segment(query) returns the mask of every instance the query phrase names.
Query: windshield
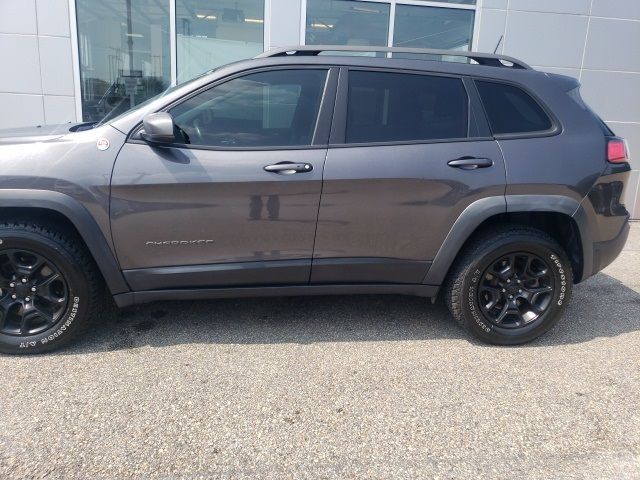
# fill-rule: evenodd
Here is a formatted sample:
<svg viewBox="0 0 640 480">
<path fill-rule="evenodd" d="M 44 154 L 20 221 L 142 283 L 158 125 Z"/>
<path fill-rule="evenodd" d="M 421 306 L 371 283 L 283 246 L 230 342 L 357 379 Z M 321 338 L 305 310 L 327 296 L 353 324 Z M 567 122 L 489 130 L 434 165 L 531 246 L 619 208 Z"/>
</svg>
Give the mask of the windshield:
<svg viewBox="0 0 640 480">
<path fill-rule="evenodd" d="M 178 89 L 184 87 L 197 80 L 213 72 L 218 69 L 212 69 L 186 82 L 168 88 L 164 91 L 150 98 L 143 102 L 124 111 L 120 110 L 116 107 L 107 113 L 99 122 L 95 123 L 94 128 L 103 125 L 108 122 L 110 123 L 130 113 L 135 110 L 137 110 Z"/>
</svg>

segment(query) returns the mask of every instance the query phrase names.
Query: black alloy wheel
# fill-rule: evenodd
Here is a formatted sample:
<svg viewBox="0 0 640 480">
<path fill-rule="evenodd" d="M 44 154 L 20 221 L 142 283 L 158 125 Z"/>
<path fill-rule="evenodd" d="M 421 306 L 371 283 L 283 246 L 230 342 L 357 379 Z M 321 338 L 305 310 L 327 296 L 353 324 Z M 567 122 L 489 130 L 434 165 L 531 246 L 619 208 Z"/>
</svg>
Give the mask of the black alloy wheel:
<svg viewBox="0 0 640 480">
<path fill-rule="evenodd" d="M 538 320 L 547 310 L 552 302 L 555 285 L 554 277 L 551 272 L 550 266 L 540 256 L 527 252 L 517 252 L 500 256 L 487 267 L 483 273 L 478 288 L 478 301 L 483 315 L 491 324 L 504 328 L 520 328 Z"/>
<path fill-rule="evenodd" d="M 41 255 L 28 250 L 18 249 L 0 249 L 0 333 L 5 335 L 22 336 L 35 335 L 49 329 L 58 323 L 63 317 L 69 301 L 69 290 L 67 282 L 61 272 L 53 262 Z"/>
</svg>

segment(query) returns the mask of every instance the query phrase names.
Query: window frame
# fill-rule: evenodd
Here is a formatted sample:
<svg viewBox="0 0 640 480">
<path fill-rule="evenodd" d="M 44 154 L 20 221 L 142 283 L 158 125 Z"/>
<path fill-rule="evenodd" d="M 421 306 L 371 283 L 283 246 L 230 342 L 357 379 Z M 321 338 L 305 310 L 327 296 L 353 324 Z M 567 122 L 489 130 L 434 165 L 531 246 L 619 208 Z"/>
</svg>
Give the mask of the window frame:
<svg viewBox="0 0 640 480">
<path fill-rule="evenodd" d="M 421 144 L 456 143 L 493 140 L 484 113 L 481 109 L 477 93 L 469 88 L 473 86 L 469 77 L 462 75 L 411 69 L 375 67 L 351 66 L 344 66 L 340 70 L 334 115 L 329 142 L 330 148 L 344 148 L 374 146 L 409 145 Z M 346 143 L 347 112 L 348 106 L 348 77 L 349 71 L 359 71 L 419 75 L 434 77 L 443 77 L 456 79 L 462 82 L 468 100 L 467 137 L 460 138 L 428 139 L 370 142 Z"/>
<path fill-rule="evenodd" d="M 285 150 L 303 150 L 327 148 L 328 144 L 338 82 L 338 68 L 329 64 L 316 65 L 303 64 L 299 65 L 282 65 L 262 67 L 245 70 L 216 80 L 200 87 L 164 106 L 152 113 L 165 112 L 202 93 L 232 80 L 259 73 L 283 70 L 300 70 L 304 69 L 323 70 L 327 71 L 311 143 L 307 145 L 267 146 L 257 146 L 253 147 L 243 146 L 234 147 L 230 146 L 195 145 L 179 143 L 168 143 L 162 147 L 169 148 L 182 148 L 196 150 L 231 151 L 262 151 Z M 143 126 L 142 121 L 132 129 L 127 141 L 129 143 L 143 144 L 148 145 L 140 136 Z"/>
<path fill-rule="evenodd" d="M 499 79 L 478 77 L 473 77 L 473 86 L 477 93 L 481 108 L 493 138 L 497 140 L 523 139 L 532 138 L 540 138 L 556 136 L 562 133 L 564 129 L 562 124 L 554 113 L 538 95 L 526 86 L 520 83 L 512 81 Z M 542 110 L 547 116 L 551 123 L 550 129 L 527 132 L 522 132 L 497 134 L 493 133 L 488 113 L 478 89 L 477 82 L 481 82 L 492 83 L 514 87 L 520 90 L 529 96 Z"/>
</svg>

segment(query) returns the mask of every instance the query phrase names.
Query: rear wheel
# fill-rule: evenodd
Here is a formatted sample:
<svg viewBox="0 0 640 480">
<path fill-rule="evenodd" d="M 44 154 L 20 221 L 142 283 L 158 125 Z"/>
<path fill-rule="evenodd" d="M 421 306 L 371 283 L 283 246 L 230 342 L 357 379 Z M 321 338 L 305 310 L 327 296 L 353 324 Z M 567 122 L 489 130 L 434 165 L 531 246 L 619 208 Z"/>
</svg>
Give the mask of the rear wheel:
<svg viewBox="0 0 640 480">
<path fill-rule="evenodd" d="M 544 232 L 528 227 L 506 226 L 481 235 L 472 241 L 460 255 L 450 273 L 445 289 L 446 301 L 453 316 L 460 324 L 480 339 L 489 343 L 507 345 L 526 343 L 536 338 L 552 328 L 559 319 L 571 294 L 572 282 L 571 266 L 565 253 L 558 243 Z"/>
<path fill-rule="evenodd" d="M 71 235 L 62 234 L 43 224 L 16 221 L 0 224 L 0 353 L 38 353 L 60 347 L 72 340 L 87 324 L 98 296 L 98 277 L 95 268 L 82 243 Z"/>
</svg>

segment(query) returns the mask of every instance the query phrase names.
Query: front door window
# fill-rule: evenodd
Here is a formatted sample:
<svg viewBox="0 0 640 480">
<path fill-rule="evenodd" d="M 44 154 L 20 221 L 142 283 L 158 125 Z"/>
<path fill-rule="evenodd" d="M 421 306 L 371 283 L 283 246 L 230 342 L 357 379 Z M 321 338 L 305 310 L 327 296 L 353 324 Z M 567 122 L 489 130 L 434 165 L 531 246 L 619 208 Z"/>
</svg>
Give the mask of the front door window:
<svg viewBox="0 0 640 480">
<path fill-rule="evenodd" d="M 311 145 L 327 73 L 325 69 L 282 70 L 256 73 L 233 79 L 190 98 L 170 111 L 179 130 L 183 135 L 182 141 L 187 144 L 214 147 L 278 147 Z"/>
</svg>

